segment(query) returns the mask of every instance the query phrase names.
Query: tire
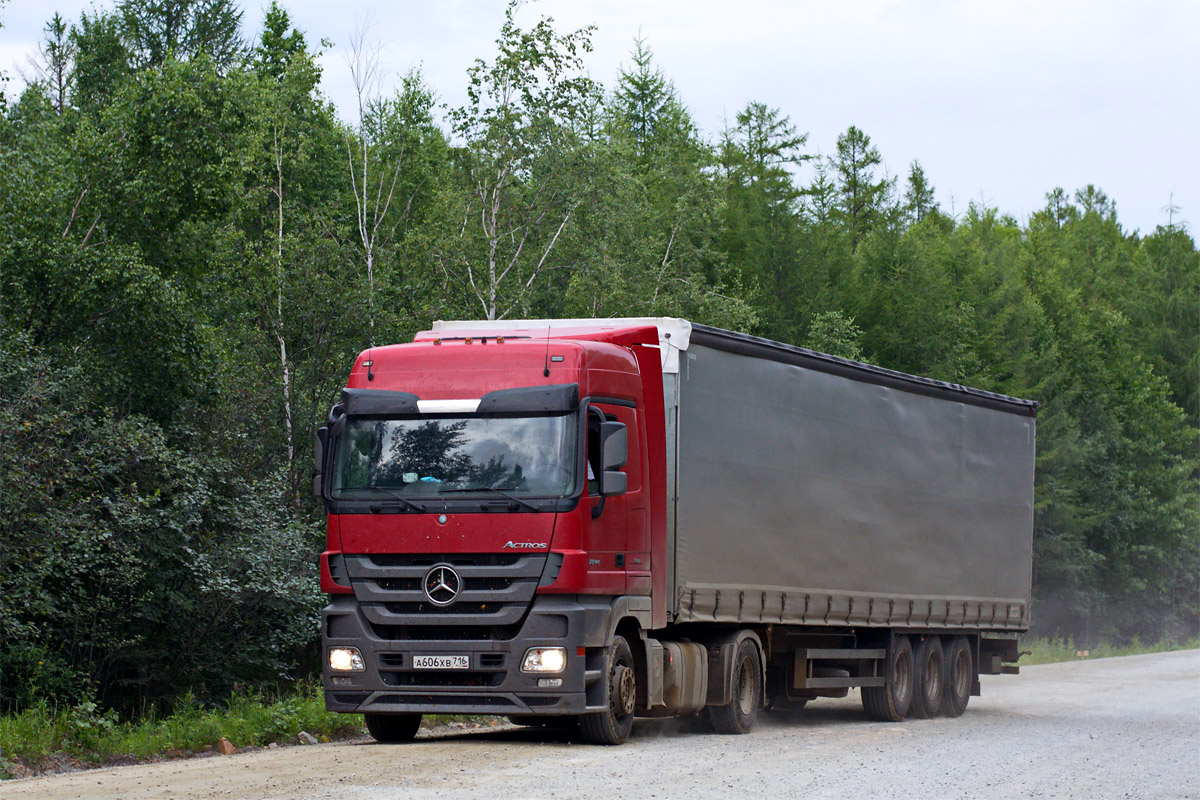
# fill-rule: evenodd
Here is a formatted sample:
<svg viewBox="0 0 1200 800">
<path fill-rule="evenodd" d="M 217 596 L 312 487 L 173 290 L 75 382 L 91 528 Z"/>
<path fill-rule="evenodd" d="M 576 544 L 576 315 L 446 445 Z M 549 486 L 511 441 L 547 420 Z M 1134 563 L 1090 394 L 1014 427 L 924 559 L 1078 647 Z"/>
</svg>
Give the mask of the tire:
<svg viewBox="0 0 1200 800">
<path fill-rule="evenodd" d="M 912 701 L 914 677 L 912 645 L 907 636 L 896 635 L 889 656 L 886 675 L 886 685 L 882 687 L 864 687 L 861 691 L 863 705 L 868 718 L 876 721 L 897 722 L 904 720 Z"/>
<path fill-rule="evenodd" d="M 946 675 L 943 700 L 941 712 L 948 717 L 957 717 L 962 715 L 967 707 L 974 678 L 974 665 L 971 645 L 967 636 L 957 636 L 951 642 L 945 655 Z"/>
<path fill-rule="evenodd" d="M 763 697 L 761 658 L 757 647 L 752 639 L 742 639 L 735 650 L 731 699 L 729 705 L 708 707 L 704 711 L 708 725 L 716 733 L 730 735 L 748 734 L 755 724 Z"/>
<path fill-rule="evenodd" d="M 367 729 L 373 738 L 380 743 L 399 743 L 411 741 L 415 736 L 421 724 L 422 714 L 394 714 L 366 713 L 364 716 Z"/>
<path fill-rule="evenodd" d="M 580 731 L 584 741 L 595 744 L 614 745 L 623 743 L 629 736 L 632 727 L 636 702 L 637 688 L 632 652 L 625 638 L 617 635 L 606 653 L 606 673 L 608 682 L 606 694 L 607 706 L 605 711 L 586 714 L 580 718 Z"/>
<path fill-rule="evenodd" d="M 939 713 L 943 700 L 946 673 L 944 653 L 940 637 L 936 635 L 927 635 L 917 646 L 914 656 L 914 680 L 913 697 L 908 716 L 915 718 L 926 719 L 934 717 Z"/>
</svg>

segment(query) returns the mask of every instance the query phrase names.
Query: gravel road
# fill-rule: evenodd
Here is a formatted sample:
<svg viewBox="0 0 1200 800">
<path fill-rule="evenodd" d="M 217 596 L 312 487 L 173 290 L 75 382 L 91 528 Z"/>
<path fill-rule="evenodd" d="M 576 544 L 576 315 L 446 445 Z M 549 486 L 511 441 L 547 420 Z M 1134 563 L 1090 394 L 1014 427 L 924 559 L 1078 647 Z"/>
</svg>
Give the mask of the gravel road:
<svg viewBox="0 0 1200 800">
<path fill-rule="evenodd" d="M 677 722 L 638 721 L 631 742 L 615 749 L 575 744 L 556 734 L 510 727 L 469 732 L 422 733 L 414 744 L 383 746 L 366 740 L 100 770 L 0 784 L 2 800 L 83 798 L 102 800 L 118 798 L 326 798 L 340 800 L 411 798 L 639 798 L 724 797 L 1021 798 L 1200 798 L 1200 650 L 1029 667 L 1020 676 L 984 677 L 982 698 L 973 698 L 965 717 L 889 724 L 865 721 L 856 691 L 848 699 L 816 701 L 799 713 L 765 713 L 751 735 L 734 737 L 685 733 Z"/>
</svg>

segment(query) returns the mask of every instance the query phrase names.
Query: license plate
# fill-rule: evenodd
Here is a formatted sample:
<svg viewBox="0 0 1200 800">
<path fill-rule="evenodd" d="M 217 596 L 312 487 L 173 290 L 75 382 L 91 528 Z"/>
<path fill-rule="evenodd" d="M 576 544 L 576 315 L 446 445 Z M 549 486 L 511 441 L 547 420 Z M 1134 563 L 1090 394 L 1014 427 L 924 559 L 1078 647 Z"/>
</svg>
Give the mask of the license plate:
<svg viewBox="0 0 1200 800">
<path fill-rule="evenodd" d="M 412 659 L 412 669 L 470 669 L 469 655 L 414 655 Z"/>
</svg>

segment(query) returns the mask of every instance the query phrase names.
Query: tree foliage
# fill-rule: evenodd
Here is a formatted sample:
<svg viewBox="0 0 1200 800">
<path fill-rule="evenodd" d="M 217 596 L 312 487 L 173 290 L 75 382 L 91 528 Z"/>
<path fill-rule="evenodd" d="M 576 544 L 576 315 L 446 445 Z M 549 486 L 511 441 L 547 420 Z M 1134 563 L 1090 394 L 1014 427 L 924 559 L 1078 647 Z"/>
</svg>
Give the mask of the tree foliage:
<svg viewBox="0 0 1200 800">
<path fill-rule="evenodd" d="M 266 685 L 309 669 L 319 598 L 313 561 L 323 542 L 323 511 L 304 495 L 314 435 L 357 352 L 369 344 L 402 341 L 440 317 L 678 315 L 938 379 L 1041 400 L 1035 504 L 1035 623 L 1041 633 L 1120 638 L 1195 635 L 1200 624 L 1200 437 L 1200 256 L 1191 231 L 1174 217 L 1147 235 L 1123 229 L 1113 200 L 1097 187 L 1051 190 L 1044 208 L 1022 221 L 978 204 L 955 216 L 940 208 L 931 178 L 914 160 L 900 190 L 868 134 L 851 125 L 827 158 L 812 157 L 804 126 L 767 102 L 749 102 L 714 140 L 706 136 L 642 39 L 608 92 L 586 73 L 591 29 L 563 33 L 514 3 L 506 9 L 495 51 L 468 72 L 467 103 L 439 123 L 435 89 L 413 72 L 388 93 L 363 50 L 361 103 L 348 124 L 320 93 L 318 52 L 273 2 L 253 43 L 241 39 L 241 11 L 229 0 L 124 0 L 46 24 L 36 77 L 18 98 L 0 96 L 0 641 L 0 707 L 19 708 L 43 697 L 131 709 L 192 693 L 213 700 L 236 684 Z"/>
<path fill-rule="evenodd" d="M 186 61 L 202 56 L 206 57 L 223 72 L 234 66 L 244 54 L 244 46 L 238 33 L 242 12 L 236 8 L 231 0 L 119 0 L 117 7 L 122 24 L 122 32 L 131 68 L 138 69 L 161 67 L 170 60 Z"/>
</svg>

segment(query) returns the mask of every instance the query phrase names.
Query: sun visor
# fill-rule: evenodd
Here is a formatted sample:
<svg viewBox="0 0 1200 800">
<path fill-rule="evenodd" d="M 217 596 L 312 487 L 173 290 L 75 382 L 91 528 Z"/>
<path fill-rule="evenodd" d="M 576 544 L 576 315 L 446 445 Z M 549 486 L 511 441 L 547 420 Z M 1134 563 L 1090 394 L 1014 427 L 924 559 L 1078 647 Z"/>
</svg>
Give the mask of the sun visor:
<svg viewBox="0 0 1200 800">
<path fill-rule="evenodd" d="M 529 387 L 491 391 L 484 394 L 479 403 L 476 413 L 541 413 L 568 412 L 576 409 L 580 406 L 579 383 Z"/>
<path fill-rule="evenodd" d="M 400 391 L 346 388 L 342 390 L 342 400 L 347 415 L 398 415 L 419 413 L 417 395 Z"/>
</svg>

